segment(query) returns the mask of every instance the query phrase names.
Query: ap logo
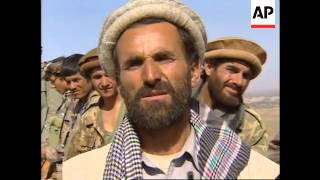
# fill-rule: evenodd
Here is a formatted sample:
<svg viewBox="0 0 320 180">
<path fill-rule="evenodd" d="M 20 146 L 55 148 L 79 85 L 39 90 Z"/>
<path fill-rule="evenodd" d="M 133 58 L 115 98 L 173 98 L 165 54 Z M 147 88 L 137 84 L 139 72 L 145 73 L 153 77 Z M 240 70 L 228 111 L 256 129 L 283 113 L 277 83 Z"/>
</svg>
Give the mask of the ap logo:
<svg viewBox="0 0 320 180">
<path fill-rule="evenodd" d="M 275 28 L 275 0 L 251 0 L 251 28 Z"/>
</svg>

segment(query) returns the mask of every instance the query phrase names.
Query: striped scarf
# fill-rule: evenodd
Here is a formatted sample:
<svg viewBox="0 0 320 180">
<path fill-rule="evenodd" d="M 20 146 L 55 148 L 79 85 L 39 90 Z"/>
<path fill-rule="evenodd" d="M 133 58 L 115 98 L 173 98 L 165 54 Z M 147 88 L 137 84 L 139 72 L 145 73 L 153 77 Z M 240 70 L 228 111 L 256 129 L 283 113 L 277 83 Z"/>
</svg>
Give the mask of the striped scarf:
<svg viewBox="0 0 320 180">
<path fill-rule="evenodd" d="M 216 116 L 211 116 L 212 111 L 208 106 L 204 111 L 206 114 L 200 118 L 199 113 L 199 103 L 194 100 L 190 111 L 191 115 L 190 122 L 195 131 L 196 139 L 196 148 L 199 149 L 197 154 L 200 176 L 201 174 L 201 179 L 236 179 L 240 173 L 247 164 L 250 153 L 250 148 L 241 142 L 240 138 L 229 128 L 225 122 L 216 119 Z M 104 172 L 104 180 L 115 179 L 143 179 L 142 158 L 142 152 L 138 136 L 126 115 L 115 136 L 109 152 L 107 156 L 106 166 Z M 207 119 L 200 119 L 205 117 Z"/>
</svg>

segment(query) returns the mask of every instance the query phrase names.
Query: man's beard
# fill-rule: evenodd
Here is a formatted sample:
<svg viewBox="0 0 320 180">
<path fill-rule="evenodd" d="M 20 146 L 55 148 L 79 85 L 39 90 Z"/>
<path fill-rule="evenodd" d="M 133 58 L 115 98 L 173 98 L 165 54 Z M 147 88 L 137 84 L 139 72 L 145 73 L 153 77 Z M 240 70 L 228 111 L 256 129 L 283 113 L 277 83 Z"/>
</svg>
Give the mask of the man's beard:
<svg viewBox="0 0 320 180">
<path fill-rule="evenodd" d="M 211 99 L 213 99 L 213 103 L 215 104 L 215 107 L 224 109 L 229 111 L 233 111 L 237 109 L 241 105 L 243 101 L 242 97 L 242 93 L 241 93 L 238 95 L 233 95 L 229 93 L 227 93 L 223 91 L 226 86 L 229 86 L 222 82 L 219 82 L 215 79 L 208 79 L 208 88 Z"/>
<path fill-rule="evenodd" d="M 189 108 L 191 97 L 191 78 L 190 70 L 182 81 L 176 83 L 176 90 L 170 83 L 162 81 L 157 82 L 154 86 L 146 85 L 146 84 L 141 88 L 137 92 L 134 96 L 135 97 L 131 97 L 127 90 L 120 86 L 120 92 L 124 99 L 128 112 L 128 118 L 135 126 L 139 128 L 152 130 L 155 129 L 159 129 L 170 126 L 175 123 L 179 121 L 184 114 Z M 141 98 L 146 94 L 150 93 L 152 90 L 156 90 L 165 91 L 171 96 L 171 103 L 163 102 L 155 101 L 157 102 L 144 102 L 144 107 L 141 103 Z"/>
</svg>

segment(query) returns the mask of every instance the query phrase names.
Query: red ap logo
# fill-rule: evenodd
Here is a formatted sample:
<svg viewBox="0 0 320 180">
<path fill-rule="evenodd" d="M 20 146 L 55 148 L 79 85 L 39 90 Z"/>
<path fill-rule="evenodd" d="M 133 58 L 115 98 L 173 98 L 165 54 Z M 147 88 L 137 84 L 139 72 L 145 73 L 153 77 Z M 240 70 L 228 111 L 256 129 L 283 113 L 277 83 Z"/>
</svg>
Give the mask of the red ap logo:
<svg viewBox="0 0 320 180">
<path fill-rule="evenodd" d="M 251 28 L 275 28 L 275 0 L 251 0 Z"/>
</svg>

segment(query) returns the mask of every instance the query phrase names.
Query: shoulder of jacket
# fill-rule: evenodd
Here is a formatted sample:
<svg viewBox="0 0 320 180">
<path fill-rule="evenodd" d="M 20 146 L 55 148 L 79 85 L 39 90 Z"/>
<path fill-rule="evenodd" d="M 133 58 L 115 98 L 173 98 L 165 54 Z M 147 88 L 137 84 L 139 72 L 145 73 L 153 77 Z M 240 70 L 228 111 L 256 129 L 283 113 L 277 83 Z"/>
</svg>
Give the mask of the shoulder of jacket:
<svg viewBox="0 0 320 180">
<path fill-rule="evenodd" d="M 248 123 L 253 123 L 259 126 L 263 129 L 267 128 L 266 127 L 259 113 L 258 113 L 253 109 L 247 105 L 246 104 L 242 104 L 244 105 L 244 112 L 243 121 L 246 121 Z"/>
<path fill-rule="evenodd" d="M 261 122 L 262 119 L 259 113 L 258 113 L 248 105 L 243 103 L 245 114 L 245 116 L 249 116 L 248 115 L 254 118 L 258 121 Z"/>
<path fill-rule="evenodd" d="M 99 101 L 101 97 L 98 93 L 98 92 L 94 90 L 95 91 L 93 91 L 89 94 L 87 108 L 88 109 L 92 106 L 98 105 Z"/>
<path fill-rule="evenodd" d="M 92 106 L 82 114 L 81 120 L 81 124 L 82 123 L 87 126 L 87 125 L 94 124 L 96 122 L 98 114 L 99 114 L 100 108 L 98 105 L 94 105 Z"/>
<path fill-rule="evenodd" d="M 100 98 L 100 97 L 99 93 L 95 90 L 93 90 L 89 95 L 89 99 L 96 100 Z"/>
</svg>

